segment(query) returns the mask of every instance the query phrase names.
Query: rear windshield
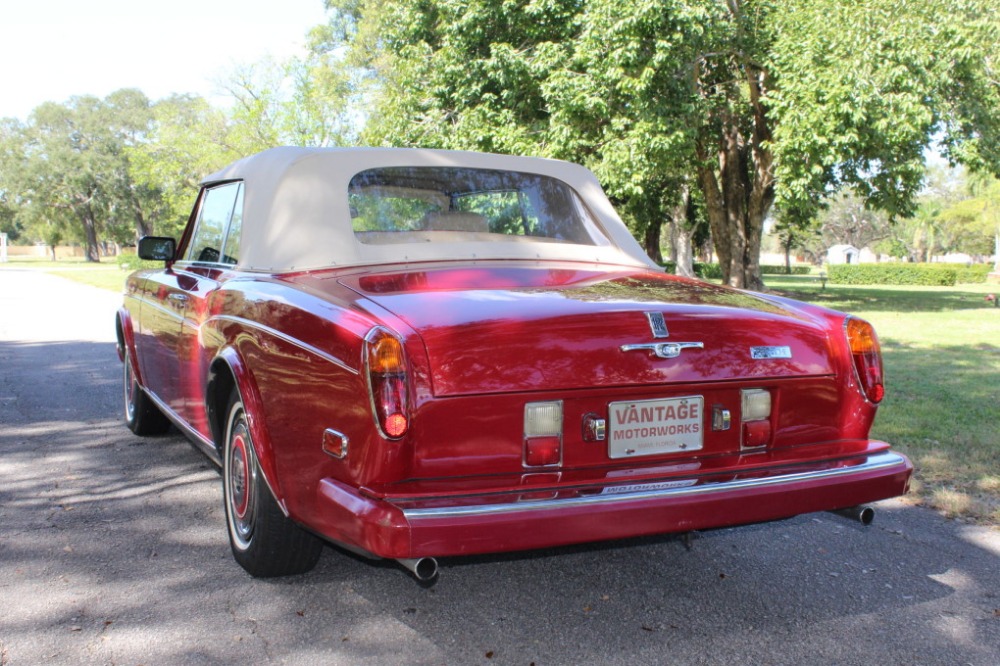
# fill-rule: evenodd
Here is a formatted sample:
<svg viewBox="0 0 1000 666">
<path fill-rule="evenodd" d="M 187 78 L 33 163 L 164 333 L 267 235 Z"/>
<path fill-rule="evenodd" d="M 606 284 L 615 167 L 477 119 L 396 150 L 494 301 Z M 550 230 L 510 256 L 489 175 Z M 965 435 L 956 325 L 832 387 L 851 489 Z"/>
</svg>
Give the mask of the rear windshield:
<svg viewBox="0 0 1000 666">
<path fill-rule="evenodd" d="M 544 242 L 594 246 L 612 245 L 605 233 L 573 189 L 563 182 L 548 176 L 515 172 L 449 167 L 395 167 L 366 170 L 356 175 L 349 184 L 349 200 L 354 234 L 364 244 L 386 244 L 442 242 Z"/>
</svg>

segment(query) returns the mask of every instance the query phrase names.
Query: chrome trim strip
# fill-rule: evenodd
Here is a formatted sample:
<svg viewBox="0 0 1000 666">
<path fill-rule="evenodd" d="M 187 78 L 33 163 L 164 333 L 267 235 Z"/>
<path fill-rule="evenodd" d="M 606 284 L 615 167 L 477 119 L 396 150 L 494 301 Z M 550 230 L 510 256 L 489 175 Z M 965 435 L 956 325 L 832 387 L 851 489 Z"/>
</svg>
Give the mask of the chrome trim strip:
<svg viewBox="0 0 1000 666">
<path fill-rule="evenodd" d="M 222 468 L 222 460 L 220 455 L 213 442 L 205 438 L 188 424 L 173 410 L 154 394 L 144 388 L 141 388 L 156 405 L 165 416 L 194 444 L 208 457 L 218 466 Z"/>
<path fill-rule="evenodd" d="M 639 350 L 647 350 L 657 357 L 666 359 L 675 358 L 685 349 L 704 348 L 704 342 L 664 342 L 662 343 L 649 343 L 621 345 L 620 350 L 624 352 Z"/>
<path fill-rule="evenodd" d="M 592 506 L 601 506 L 637 500 L 654 500 L 708 494 L 732 492 L 749 488 L 760 488 L 861 474 L 890 469 L 894 467 L 905 467 L 905 458 L 891 451 L 872 456 L 864 463 L 855 466 L 796 473 L 772 477 L 746 479 L 695 486 L 569 498 L 488 505 L 403 509 L 406 520 L 432 519 L 492 515 L 552 509 L 568 509 Z"/>
<path fill-rule="evenodd" d="M 134 296 L 135 299 L 138 300 L 142 307 L 148 306 L 161 312 L 167 315 L 171 318 L 180 322 L 184 320 L 183 315 L 172 309 L 162 305 L 158 300 L 139 296 Z"/>
<path fill-rule="evenodd" d="M 359 371 L 351 367 L 340 359 L 307 343 L 301 341 L 271 327 L 240 317 L 229 315 L 216 315 L 203 322 L 202 326 L 216 320 L 230 321 L 247 327 L 256 329 L 278 338 L 309 353 L 313 354 L 355 375 L 360 375 Z"/>
</svg>

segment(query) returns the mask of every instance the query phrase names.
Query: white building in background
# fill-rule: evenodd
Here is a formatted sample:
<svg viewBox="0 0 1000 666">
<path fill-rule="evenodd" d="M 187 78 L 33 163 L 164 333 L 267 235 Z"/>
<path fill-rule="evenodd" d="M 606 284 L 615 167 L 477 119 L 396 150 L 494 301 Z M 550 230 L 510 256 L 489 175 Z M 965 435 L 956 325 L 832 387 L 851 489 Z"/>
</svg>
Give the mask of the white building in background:
<svg viewBox="0 0 1000 666">
<path fill-rule="evenodd" d="M 930 260 L 935 263 L 971 264 L 975 262 L 975 260 L 972 256 L 965 253 L 950 253 L 943 255 L 936 255 Z"/>
<path fill-rule="evenodd" d="M 840 244 L 832 246 L 828 249 L 826 257 L 826 263 L 830 265 L 841 264 L 858 264 L 861 257 L 861 250 L 851 245 Z"/>
</svg>

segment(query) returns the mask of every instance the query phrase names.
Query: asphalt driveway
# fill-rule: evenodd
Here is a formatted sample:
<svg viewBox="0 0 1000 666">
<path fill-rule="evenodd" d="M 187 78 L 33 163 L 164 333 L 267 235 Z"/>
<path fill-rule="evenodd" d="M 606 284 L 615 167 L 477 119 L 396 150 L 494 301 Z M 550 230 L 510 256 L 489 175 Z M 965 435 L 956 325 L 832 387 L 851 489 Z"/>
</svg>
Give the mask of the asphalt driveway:
<svg viewBox="0 0 1000 666">
<path fill-rule="evenodd" d="M 439 582 L 424 588 L 395 563 L 370 562 L 328 547 L 314 573 L 270 582 L 251 579 L 232 561 L 225 532 L 219 472 L 178 434 L 140 440 L 121 423 L 120 367 L 113 345 L 113 314 L 120 297 L 42 273 L 4 268 L 0 270 L 0 666 L 47 664 L 537 664 L 877 664 L 881 666 L 924 664 L 1000 665 L 1000 532 L 956 523 L 898 501 L 880 503 L 874 526 L 865 528 L 828 514 L 698 535 L 690 551 L 674 537 L 506 556 L 443 560 Z"/>
</svg>

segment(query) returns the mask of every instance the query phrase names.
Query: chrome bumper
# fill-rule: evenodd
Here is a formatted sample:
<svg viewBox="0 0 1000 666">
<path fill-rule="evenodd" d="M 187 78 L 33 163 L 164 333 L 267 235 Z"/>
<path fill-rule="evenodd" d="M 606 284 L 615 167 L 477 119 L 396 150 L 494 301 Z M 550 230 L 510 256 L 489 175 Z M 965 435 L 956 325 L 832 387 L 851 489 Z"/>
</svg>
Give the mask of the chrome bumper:
<svg viewBox="0 0 1000 666">
<path fill-rule="evenodd" d="M 889 451 L 865 457 L 862 463 L 796 472 L 792 471 L 773 475 L 720 481 L 695 481 L 691 485 L 599 494 L 487 503 L 461 504 L 439 507 L 400 507 L 407 521 L 433 519 L 483 517 L 515 513 L 596 507 L 609 507 L 626 502 L 666 500 L 708 495 L 714 498 L 728 494 L 767 489 L 780 492 L 781 486 L 817 483 L 827 483 L 875 474 L 888 474 L 895 468 L 901 471 L 910 467 L 906 457 Z M 637 484 L 646 486 L 668 484 L 672 482 Z"/>
</svg>

